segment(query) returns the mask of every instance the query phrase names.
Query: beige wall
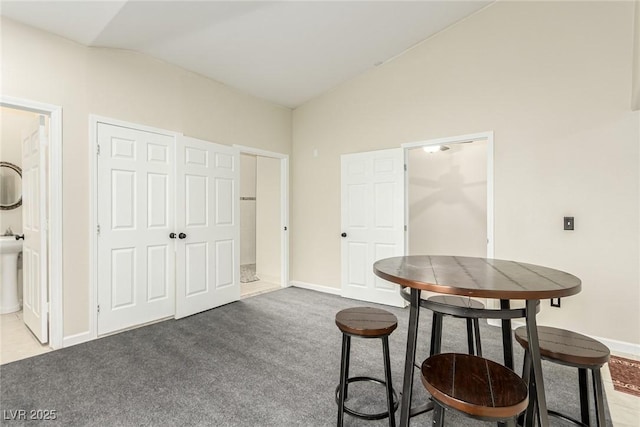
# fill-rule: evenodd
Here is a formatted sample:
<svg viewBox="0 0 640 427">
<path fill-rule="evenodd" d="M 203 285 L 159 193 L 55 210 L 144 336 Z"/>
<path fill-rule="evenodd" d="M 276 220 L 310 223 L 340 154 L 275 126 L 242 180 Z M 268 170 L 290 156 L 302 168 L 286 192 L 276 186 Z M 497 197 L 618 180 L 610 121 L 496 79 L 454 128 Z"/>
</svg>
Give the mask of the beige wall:
<svg viewBox="0 0 640 427">
<path fill-rule="evenodd" d="M 257 197 L 256 208 L 256 273 L 261 280 L 279 284 L 281 279 L 281 181 L 280 159 L 257 156 L 257 178 L 256 193 Z"/>
<path fill-rule="evenodd" d="M 487 141 L 476 141 L 472 143 L 448 145 L 449 150 L 432 153 L 427 153 L 421 148 L 409 149 L 408 160 L 409 237 L 409 254 L 459 255 L 487 257 Z"/>
<path fill-rule="evenodd" d="M 630 2 L 498 2 L 423 43 L 398 58 L 344 84 L 294 111 L 292 170 L 292 280 L 339 288 L 340 282 L 340 154 L 395 147 L 402 143 L 493 130 L 495 134 L 495 257 L 547 265 L 574 273 L 583 280 L 582 293 L 563 300 L 562 309 L 550 309 L 548 303 L 542 303 L 541 322 L 593 335 L 638 344 L 640 340 L 639 240 L 638 115 L 630 111 L 634 4 Z M 576 231 L 566 233 L 562 228 L 562 216 L 576 216 Z"/>
<path fill-rule="evenodd" d="M 296 110 L 292 119 L 290 111 L 237 92 L 201 76 L 137 53 L 87 47 L 2 19 L 2 94 L 59 105 L 63 108 L 63 217 L 64 335 L 69 336 L 88 330 L 89 155 L 88 114 L 97 114 L 175 131 L 224 144 L 240 144 L 291 155 L 292 192 L 291 279 L 338 288 L 340 284 L 340 154 L 395 147 L 405 142 L 491 130 L 495 131 L 495 257 L 539 263 L 569 271 L 583 278 L 583 293 L 564 300 L 562 309 L 551 310 L 543 303 L 542 321 L 594 335 L 640 344 L 639 263 L 639 117 L 629 110 L 629 95 L 637 92 L 632 85 L 632 68 L 634 2 L 499 2 L 393 60 L 341 86 Z M 576 230 L 571 233 L 561 230 L 562 215 L 576 216 Z"/>
<path fill-rule="evenodd" d="M 63 110 L 63 282 L 64 337 L 88 331 L 89 321 L 89 159 L 89 114 L 97 114 L 117 119 L 184 133 L 190 136 L 229 145 L 240 144 L 287 154 L 291 152 L 291 114 L 289 110 L 240 93 L 212 80 L 140 54 L 119 50 L 87 48 L 61 38 L 33 29 L 2 18 L 2 94 L 61 106 Z"/>
</svg>

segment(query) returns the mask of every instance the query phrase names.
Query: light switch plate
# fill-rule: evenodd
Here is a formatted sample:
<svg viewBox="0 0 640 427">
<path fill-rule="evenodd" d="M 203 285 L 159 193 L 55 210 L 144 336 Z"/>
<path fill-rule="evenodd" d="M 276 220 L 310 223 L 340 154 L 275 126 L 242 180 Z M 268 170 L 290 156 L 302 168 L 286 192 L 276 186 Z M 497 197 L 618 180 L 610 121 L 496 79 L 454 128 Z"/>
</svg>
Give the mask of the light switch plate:
<svg viewBox="0 0 640 427">
<path fill-rule="evenodd" d="M 574 217 L 564 217 L 564 230 L 570 230 L 568 231 L 574 230 Z"/>
</svg>

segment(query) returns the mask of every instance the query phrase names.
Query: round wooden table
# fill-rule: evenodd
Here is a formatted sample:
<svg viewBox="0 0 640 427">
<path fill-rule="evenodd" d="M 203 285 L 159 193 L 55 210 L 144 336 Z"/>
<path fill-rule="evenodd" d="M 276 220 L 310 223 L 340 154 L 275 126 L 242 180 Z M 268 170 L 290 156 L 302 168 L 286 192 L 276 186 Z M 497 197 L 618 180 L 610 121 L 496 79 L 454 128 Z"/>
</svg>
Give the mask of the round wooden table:
<svg viewBox="0 0 640 427">
<path fill-rule="evenodd" d="M 410 311 L 401 408 L 400 426 L 408 426 L 411 413 L 411 395 L 415 357 L 421 292 L 423 290 L 445 294 L 494 299 L 500 300 L 501 310 L 511 310 L 509 300 L 524 300 L 526 303 L 524 312 L 533 368 L 533 376 L 529 382 L 530 405 L 525 418 L 525 425 L 535 425 L 535 408 L 539 414 L 541 425 L 547 427 L 549 423 L 545 396 L 536 320 L 537 307 L 540 300 L 570 296 L 579 293 L 581 289 L 580 279 L 568 273 L 551 268 L 512 261 L 470 257 L 418 255 L 387 258 L 375 262 L 373 268 L 375 274 L 384 279 L 410 289 Z M 503 340 L 511 342 L 510 320 L 503 320 Z"/>
</svg>

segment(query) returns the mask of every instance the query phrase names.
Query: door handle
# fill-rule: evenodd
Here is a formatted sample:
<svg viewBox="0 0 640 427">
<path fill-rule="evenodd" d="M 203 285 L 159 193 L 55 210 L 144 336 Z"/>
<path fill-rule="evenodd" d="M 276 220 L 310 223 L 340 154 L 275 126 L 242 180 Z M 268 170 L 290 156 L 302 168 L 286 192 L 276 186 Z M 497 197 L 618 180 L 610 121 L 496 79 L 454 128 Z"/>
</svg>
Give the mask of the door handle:
<svg viewBox="0 0 640 427">
<path fill-rule="evenodd" d="M 15 240 L 24 240 L 24 234 L 20 235 L 15 235 Z"/>
<path fill-rule="evenodd" d="M 178 239 L 184 239 L 188 236 L 184 233 L 179 233 L 178 237 L 180 238 Z"/>
<path fill-rule="evenodd" d="M 176 233 L 173 232 L 169 234 L 169 236 L 171 239 L 175 239 L 176 237 Z"/>
<path fill-rule="evenodd" d="M 347 238 L 347 233 L 343 232 L 341 235 L 341 237 L 345 238 L 346 236 Z"/>
</svg>

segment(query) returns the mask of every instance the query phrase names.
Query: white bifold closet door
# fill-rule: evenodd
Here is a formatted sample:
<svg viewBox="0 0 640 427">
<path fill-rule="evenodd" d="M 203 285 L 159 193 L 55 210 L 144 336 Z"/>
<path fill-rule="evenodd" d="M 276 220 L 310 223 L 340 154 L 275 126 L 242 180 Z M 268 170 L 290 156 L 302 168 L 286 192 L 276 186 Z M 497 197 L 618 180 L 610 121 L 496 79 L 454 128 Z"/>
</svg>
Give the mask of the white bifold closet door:
<svg viewBox="0 0 640 427">
<path fill-rule="evenodd" d="M 174 271 L 175 267 L 174 240 L 169 237 L 174 230 L 174 174 L 173 170 L 174 138 L 170 136 L 107 124 L 98 123 L 99 154 L 98 159 L 98 335 L 104 334 L 171 316 L 175 313 Z"/>
<path fill-rule="evenodd" d="M 239 154 L 235 148 L 186 137 L 178 137 L 103 123 L 98 123 L 99 154 L 98 159 L 98 335 L 104 334 L 168 317 L 180 318 L 238 300 L 240 296 L 239 271 Z"/>
<path fill-rule="evenodd" d="M 239 153 L 235 148 L 187 137 L 179 137 L 176 158 L 177 181 L 176 208 L 177 231 L 176 254 L 177 263 L 176 280 L 176 318 L 180 318 L 240 299 L 239 264 Z"/>
</svg>

